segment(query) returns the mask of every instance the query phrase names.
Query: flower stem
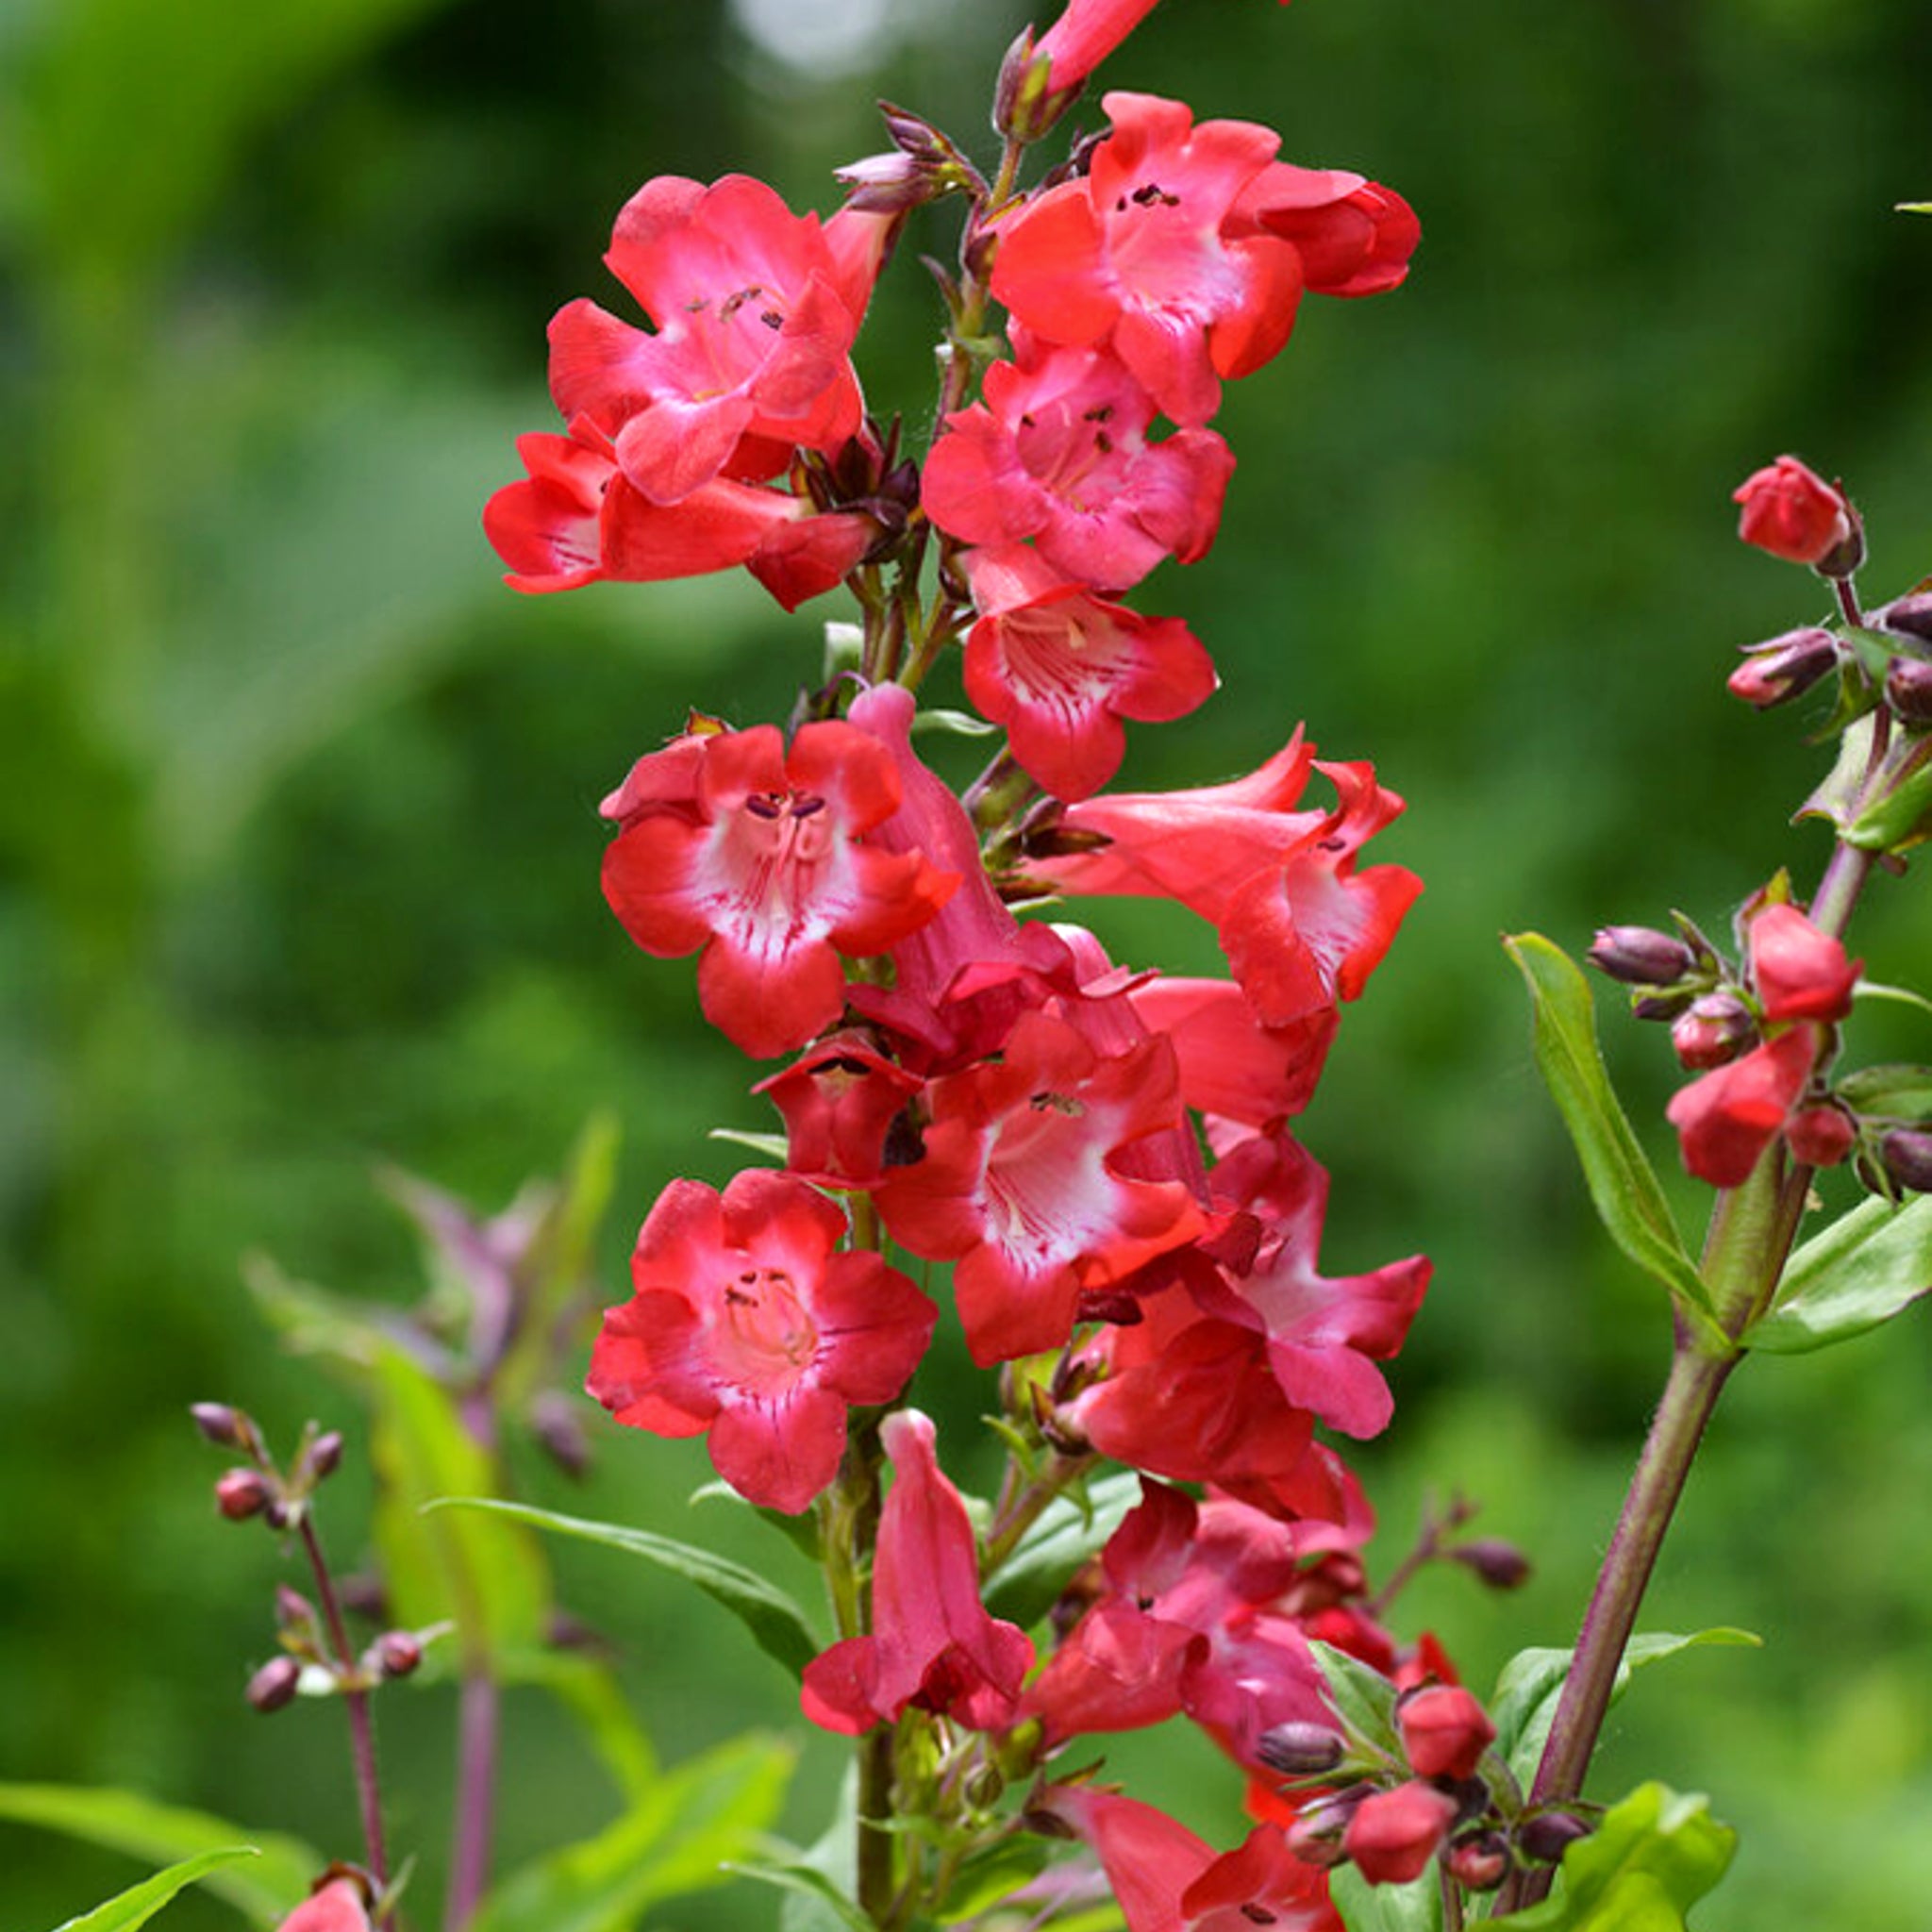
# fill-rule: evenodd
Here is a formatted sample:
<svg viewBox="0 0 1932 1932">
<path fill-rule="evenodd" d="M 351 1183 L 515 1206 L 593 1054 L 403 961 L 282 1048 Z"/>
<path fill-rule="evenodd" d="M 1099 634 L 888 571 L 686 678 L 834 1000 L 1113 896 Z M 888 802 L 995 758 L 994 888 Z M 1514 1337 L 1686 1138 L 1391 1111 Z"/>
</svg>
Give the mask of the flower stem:
<svg viewBox="0 0 1932 1932">
<path fill-rule="evenodd" d="M 461 1682 L 458 1723 L 458 1777 L 450 1877 L 444 1915 L 445 1932 L 463 1932 L 480 1903 L 489 1882 L 492 1836 L 500 1698 L 498 1687 L 486 1666 L 467 1669 Z"/>
<path fill-rule="evenodd" d="M 379 1893 L 389 1887 L 389 1872 L 369 1695 L 362 1688 L 346 1688 L 342 1692 L 349 1721 L 357 1788 L 370 1871 Z M 338 1663 L 346 1674 L 358 1667 L 330 1574 L 309 1513 L 305 1507 L 299 1516 L 299 1534 L 309 1561 L 325 1624 Z"/>
</svg>

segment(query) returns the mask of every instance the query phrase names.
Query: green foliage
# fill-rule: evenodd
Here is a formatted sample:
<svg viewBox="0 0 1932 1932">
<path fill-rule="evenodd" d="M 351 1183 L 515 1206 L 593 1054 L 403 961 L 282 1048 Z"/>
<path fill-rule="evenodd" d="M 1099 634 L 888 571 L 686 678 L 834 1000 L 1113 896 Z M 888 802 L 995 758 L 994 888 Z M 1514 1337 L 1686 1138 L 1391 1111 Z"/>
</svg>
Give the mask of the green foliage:
<svg viewBox="0 0 1932 1932">
<path fill-rule="evenodd" d="M 1393 1715 L 1396 1690 L 1388 1677 L 1342 1651 L 1319 1640 L 1310 1640 L 1309 1648 L 1323 1674 L 1328 1701 L 1338 1719 L 1360 1744 L 1399 1763 L 1405 1759 Z"/>
<path fill-rule="evenodd" d="M 311 1878 L 326 1861 L 312 1848 L 289 1836 L 247 1830 L 222 1819 L 121 1790 L 0 1783 L 0 1820 L 42 1827 L 142 1858 L 174 1857 L 173 1872 L 191 1871 L 181 1883 L 206 1875 L 207 1889 L 227 1901 L 258 1927 L 272 1928 L 308 1896 Z M 248 1852 L 230 1849 L 246 1840 Z"/>
<path fill-rule="evenodd" d="M 1518 1653 L 1502 1670 L 1489 1709 L 1498 1731 L 1494 1746 L 1525 1790 L 1532 1782 L 1544 1750 L 1574 1651 L 1566 1649 L 1532 1648 Z M 1707 1646 L 1758 1647 L 1762 1640 L 1749 1632 L 1726 1627 L 1714 1627 L 1690 1635 L 1639 1633 L 1631 1637 L 1618 1669 L 1611 1695 L 1612 1704 L 1621 1698 L 1637 1671 L 1691 1649 Z"/>
<path fill-rule="evenodd" d="M 696 1585 L 743 1623 L 758 1645 L 797 1677 L 824 1647 L 799 1607 L 784 1592 L 749 1569 L 691 1545 L 626 1525 L 589 1521 L 521 1505 L 483 1498 L 450 1494 L 438 1497 L 428 1507 L 433 1513 L 477 1512 L 624 1551 Z"/>
<path fill-rule="evenodd" d="M 243 1845 L 208 1851 L 169 1867 L 91 1911 L 68 1921 L 58 1932 L 136 1932 L 186 1888 L 222 1867 L 256 1856 L 252 1847 Z"/>
<path fill-rule="evenodd" d="M 1085 1484 L 1079 1495 L 1062 1495 L 1050 1504 L 987 1583 L 985 1597 L 991 1613 L 1025 1627 L 1043 1616 L 1079 1567 L 1100 1550 L 1141 1497 L 1140 1476 L 1129 1471 L 1115 1471 Z"/>
<path fill-rule="evenodd" d="M 1800 1247 L 1788 1261 L 1773 1307 L 1744 1336 L 1747 1346 L 1774 1353 L 1805 1353 L 1848 1340 L 1893 1319 L 1932 1290 L 1932 1196 L 1919 1196 L 1899 1208 L 1878 1198 L 1862 1202 Z"/>
<path fill-rule="evenodd" d="M 1660 1784 L 1649 1782 L 1611 1807 L 1592 1835 L 1575 1841 L 1564 1855 L 1559 1891 L 1534 1908 L 1490 1922 L 1513 1932 L 1682 1932 L 1687 1909 L 1714 1888 L 1728 1867 L 1736 1846 L 1736 1833 L 1709 1818 L 1706 1797 L 1677 1794 Z"/>
<path fill-rule="evenodd" d="M 713 1888 L 774 1823 L 793 1760 L 790 1749 L 773 1740 L 749 1736 L 721 1746 L 661 1778 L 608 1828 L 508 1874 L 491 1895 L 474 1922 L 474 1932 L 628 1932 L 647 1907 L 662 1900 Z"/>
<path fill-rule="evenodd" d="M 1330 1877 L 1330 1897 L 1349 1932 L 1440 1932 L 1444 1919 L 1441 1885 L 1434 1864 L 1423 1875 L 1407 1883 L 1370 1885 L 1352 1864 L 1335 1869 Z"/>
<path fill-rule="evenodd" d="M 1661 1188 L 1616 1097 L 1597 1043 L 1592 995 L 1581 970 L 1543 936 L 1528 932 L 1504 941 L 1532 993 L 1536 1059 L 1583 1166 L 1591 1199 L 1604 1226 L 1625 1255 L 1669 1291 L 1674 1303 L 1722 1343 L 1723 1337 L 1711 1316 L 1708 1292 L 1689 1255 Z"/>
</svg>

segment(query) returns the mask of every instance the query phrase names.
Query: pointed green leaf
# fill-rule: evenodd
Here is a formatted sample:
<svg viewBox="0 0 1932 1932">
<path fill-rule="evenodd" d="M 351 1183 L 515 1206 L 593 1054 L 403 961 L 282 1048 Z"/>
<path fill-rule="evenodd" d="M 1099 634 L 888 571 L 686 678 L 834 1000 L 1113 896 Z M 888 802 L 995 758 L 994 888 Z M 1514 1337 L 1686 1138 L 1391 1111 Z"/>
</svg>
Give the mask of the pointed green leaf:
<svg viewBox="0 0 1932 1932">
<path fill-rule="evenodd" d="M 608 1666 L 582 1653 L 547 1647 L 522 1649 L 502 1660 L 500 1674 L 503 1683 L 535 1685 L 549 1690 L 574 1717 L 626 1802 L 643 1797 L 659 1777 L 656 1757 L 649 1739 L 632 1712 L 614 1674 Z"/>
<path fill-rule="evenodd" d="M 802 1611 L 790 1596 L 752 1571 L 705 1550 L 636 1528 L 576 1518 L 490 1498 L 447 1494 L 425 1505 L 425 1512 L 478 1511 L 505 1517 L 551 1533 L 607 1545 L 639 1557 L 696 1585 L 739 1618 L 761 1648 L 798 1677 L 824 1647 Z"/>
<path fill-rule="evenodd" d="M 1027 1626 L 1047 1611 L 1076 1570 L 1104 1545 L 1141 1496 L 1140 1478 L 1130 1471 L 1119 1471 L 1086 1484 L 1083 1496 L 1062 1495 L 1054 1500 L 986 1583 L 986 1604 L 994 1615 Z"/>
<path fill-rule="evenodd" d="M 1592 995 L 1581 970 L 1546 938 L 1530 932 L 1507 939 L 1504 944 L 1529 985 L 1534 1008 L 1534 1044 L 1537 1062 L 1575 1146 L 1594 1206 L 1607 1232 L 1628 1257 L 1671 1291 L 1673 1297 L 1715 1333 L 1707 1291 L 1689 1256 L 1659 1183 L 1632 1131 L 1612 1089 L 1597 1043 Z"/>
<path fill-rule="evenodd" d="M 1533 1648 L 1520 1652 L 1505 1665 L 1489 1707 L 1497 1730 L 1495 1747 L 1525 1790 L 1532 1783 L 1543 1752 L 1574 1652 L 1569 1649 Z M 1623 1695 L 1636 1671 L 1700 1646 L 1757 1647 L 1762 1641 L 1750 1632 L 1727 1626 L 1715 1626 L 1694 1634 L 1640 1633 L 1630 1638 L 1612 1689 L 1612 1704 Z"/>
<path fill-rule="evenodd" d="M 1889 761 L 1878 797 L 1857 814 L 1840 835 L 1846 842 L 1860 849 L 1880 852 L 1902 852 L 1932 837 L 1932 741 L 1920 740 L 1903 756 L 1896 753 Z"/>
<path fill-rule="evenodd" d="M 662 1778 L 619 1820 L 596 1835 L 546 1856 L 513 1873 L 494 1890 L 472 1924 L 472 1932 L 630 1932 L 647 1907 L 664 1899 L 716 1887 L 733 1862 L 751 1856 L 776 1818 L 794 1758 L 789 1748 L 773 1740 L 748 1737 L 730 1740 Z"/>
<path fill-rule="evenodd" d="M 1440 1932 L 1443 1923 L 1441 1886 L 1433 1864 L 1421 1877 L 1407 1883 L 1370 1885 L 1351 1863 L 1330 1872 L 1329 1896 L 1349 1932 Z"/>
<path fill-rule="evenodd" d="M 1404 1757 L 1392 1714 L 1397 1689 L 1388 1678 L 1348 1654 L 1319 1640 L 1310 1640 L 1309 1648 L 1323 1674 L 1328 1700 L 1337 1717 L 1358 1741 L 1400 1762 Z"/>
<path fill-rule="evenodd" d="M 934 1913 L 941 1924 L 951 1924 L 980 1916 L 1038 1877 L 1049 1863 L 1050 1850 L 1044 1841 L 1027 1837 L 1006 1839 L 965 1859 L 958 1871 L 942 1906 Z"/>
<path fill-rule="evenodd" d="M 310 1880 L 327 1862 L 318 1851 L 289 1835 L 253 1831 L 208 1813 L 158 1804 L 139 1794 L 115 1789 L 48 1784 L 0 1783 L 0 1821 L 42 1828 L 149 1861 L 182 1859 L 248 1842 L 258 1855 L 242 1865 L 211 1869 L 206 1887 L 260 1927 L 274 1927 L 308 1896 Z"/>
<path fill-rule="evenodd" d="M 729 1868 L 732 1874 L 779 1890 L 805 1896 L 817 1907 L 816 1916 L 856 1932 L 877 1932 L 873 1921 L 823 1873 L 808 1865 L 762 1859 L 739 1860 Z"/>
<path fill-rule="evenodd" d="M 1774 1307 L 1745 1336 L 1746 1346 L 1776 1353 L 1807 1353 L 1859 1335 L 1893 1318 L 1932 1289 L 1932 1196 L 1919 1195 L 1900 1208 L 1877 1198 L 1864 1202 L 1803 1245 L 1788 1262 Z"/>
<path fill-rule="evenodd" d="M 1531 1908 L 1489 1923 L 1511 1932 L 1681 1932 L 1687 1909 L 1719 1883 L 1734 1854 L 1737 1834 L 1709 1818 L 1707 1799 L 1699 1794 L 1681 1795 L 1655 1782 L 1640 1788 L 1607 1812 L 1596 1832 L 1574 1843 L 1564 1856 L 1558 1894 Z"/>
<path fill-rule="evenodd" d="M 1932 214 L 1932 202 L 1910 202 L 1894 205 L 1897 211 Z"/>
<path fill-rule="evenodd" d="M 1856 1113 L 1916 1121 L 1932 1118 L 1932 1069 L 1909 1064 L 1885 1064 L 1861 1069 L 1835 1082 L 1836 1091 Z M 1916 995 L 1903 994 L 1899 996 L 1916 1000 Z"/>
<path fill-rule="evenodd" d="M 175 1897 L 184 1889 L 218 1868 L 257 1856 L 252 1846 L 241 1845 L 208 1851 L 171 1866 L 89 1912 L 67 1921 L 58 1932 L 136 1932 Z"/>
</svg>

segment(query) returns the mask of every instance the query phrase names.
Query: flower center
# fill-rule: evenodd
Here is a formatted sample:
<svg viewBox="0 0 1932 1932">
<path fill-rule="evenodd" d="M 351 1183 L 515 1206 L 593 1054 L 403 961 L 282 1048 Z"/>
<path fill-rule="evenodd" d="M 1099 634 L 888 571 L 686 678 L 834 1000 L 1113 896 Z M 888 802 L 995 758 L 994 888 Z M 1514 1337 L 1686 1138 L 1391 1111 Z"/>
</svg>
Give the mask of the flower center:
<svg viewBox="0 0 1932 1932">
<path fill-rule="evenodd" d="M 721 1316 L 713 1334 L 719 1367 L 734 1381 L 757 1393 L 790 1385 L 816 1357 L 819 1333 L 809 1312 L 784 1269 L 746 1266 L 724 1285 L 719 1298 Z"/>
</svg>

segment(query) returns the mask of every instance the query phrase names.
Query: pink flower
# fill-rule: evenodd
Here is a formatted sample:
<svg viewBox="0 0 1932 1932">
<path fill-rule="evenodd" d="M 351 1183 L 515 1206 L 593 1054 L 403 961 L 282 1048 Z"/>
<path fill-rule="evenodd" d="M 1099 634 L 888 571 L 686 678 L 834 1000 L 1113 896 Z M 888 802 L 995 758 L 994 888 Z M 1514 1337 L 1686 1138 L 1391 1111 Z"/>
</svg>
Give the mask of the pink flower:
<svg viewBox="0 0 1932 1932">
<path fill-rule="evenodd" d="M 1254 180 L 1241 197 L 1235 223 L 1252 222 L 1260 231 L 1293 243 L 1300 260 L 1304 286 L 1308 291 L 1341 297 L 1358 297 L 1390 291 L 1406 279 L 1409 260 L 1421 238 L 1420 224 L 1407 201 L 1393 191 L 1346 171 L 1305 169 L 1277 160 Z"/>
<path fill-rule="evenodd" d="M 570 304 L 554 318 L 550 328 L 552 393 L 566 419 L 588 413 L 614 441 L 617 461 L 633 487 L 651 502 L 672 505 L 724 475 L 758 479 L 783 470 L 794 446 L 833 452 L 858 428 L 862 404 L 848 357 L 875 275 L 881 225 L 873 216 L 846 215 L 822 230 L 816 215 L 793 216 L 774 190 L 750 176 L 728 175 L 710 186 L 673 175 L 646 182 L 619 214 L 606 262 L 655 324 L 655 334 L 637 330 L 586 299 Z"/>
<path fill-rule="evenodd" d="M 1412 1780 L 1391 1790 L 1376 1793 L 1364 1800 L 1352 1815 L 1343 1836 L 1343 1848 L 1369 1884 L 1405 1883 L 1421 1875 L 1456 1820 L 1457 1801 L 1427 1784 Z"/>
<path fill-rule="evenodd" d="M 642 759 L 601 808 L 623 827 L 605 854 L 603 879 L 607 899 L 638 945 L 658 958 L 677 958 L 699 949 L 698 991 L 705 1015 L 746 1053 L 761 1058 L 794 1050 L 839 1018 L 846 994 L 841 958 L 883 953 L 932 917 L 959 883 L 918 854 L 878 850 L 866 837 L 898 809 L 901 790 L 892 759 L 875 739 L 850 724 L 831 721 L 804 724 L 788 748 L 775 726 L 689 737 Z"/>
<path fill-rule="evenodd" d="M 372 1932 L 364 1892 L 355 1881 L 343 1876 L 323 1886 L 281 1923 L 277 1932 Z"/>
<path fill-rule="evenodd" d="M 1771 465 L 1753 474 L 1733 493 L 1733 500 L 1741 506 L 1739 535 L 1743 541 L 1794 564 L 1816 565 L 1852 537 L 1854 528 L 1850 505 L 1841 491 L 1829 484 L 1796 458 L 1782 455 Z"/>
<path fill-rule="evenodd" d="M 871 1635 L 841 1641 L 807 1666 L 801 1702 L 807 1718 L 831 1731 L 855 1736 L 880 1722 L 893 1723 L 909 1706 L 936 1711 L 974 1729 L 999 1730 L 1011 1724 L 1021 1684 L 1034 1658 L 1033 1644 L 1016 1626 L 990 1616 L 980 1600 L 974 1533 L 962 1500 L 937 1465 L 934 1424 L 918 1410 L 903 1409 L 887 1417 L 879 1433 L 895 1474 L 879 1523 L 873 1581 Z"/>
<path fill-rule="evenodd" d="M 1079 86 L 1095 66 L 1112 53 L 1152 9 L 1157 0 L 1071 0 L 1065 11 L 1035 47 L 1035 57 L 1049 62 L 1048 89 L 1058 93 Z"/>
<path fill-rule="evenodd" d="M 924 466 L 921 496 L 927 515 L 943 530 L 966 543 L 993 546 L 1034 540 L 1041 557 L 1064 575 L 1100 591 L 1124 591 L 1171 554 L 1185 564 L 1201 558 L 1212 543 L 1234 461 L 1224 442 L 1210 431 L 1190 427 L 1158 444 L 1146 440 L 1157 408 L 1153 399 L 1122 363 L 1085 347 L 1040 348 L 1021 332 L 1015 336 L 1019 361 L 996 363 L 985 375 L 985 402 L 951 414 Z"/>
<path fill-rule="evenodd" d="M 743 565 L 788 609 L 834 587 L 856 567 L 878 533 L 871 518 L 851 512 L 813 514 L 805 501 L 773 490 L 724 479 L 708 482 L 670 506 L 656 505 L 637 491 L 618 470 L 608 436 L 580 417 L 569 437 L 531 433 L 517 440 L 528 477 L 494 492 L 484 511 L 485 535 L 508 566 L 510 587 L 531 593 L 569 590 L 598 581 L 652 582 L 708 574 Z"/>
<path fill-rule="evenodd" d="M 1817 1028 L 1800 1024 L 1694 1081 L 1672 1097 L 1666 1115 L 1679 1132 L 1681 1156 L 1688 1171 L 1718 1188 L 1740 1186 L 1790 1116 L 1809 1077 L 1818 1049 Z"/>
<path fill-rule="evenodd" d="M 926 1258 L 957 1260 L 954 1284 L 970 1350 L 981 1366 L 1058 1346 L 1071 1335 L 1083 1295 L 1114 1285 L 1154 1258 L 1191 1241 L 1205 1224 L 1190 1189 L 1180 1181 L 1133 1178 L 1126 1158 L 1136 1142 L 1176 1127 L 1181 1107 L 1172 1050 L 1157 1039 L 1104 1058 L 1065 1020 L 1036 1010 L 1019 1019 L 999 1060 L 938 1079 L 927 1088 L 931 1115 L 923 1160 L 889 1175 L 874 1198 L 895 1241 Z"/>
<path fill-rule="evenodd" d="M 675 1439 L 709 1431 L 711 1458 L 724 1479 L 753 1503 L 796 1514 L 831 1482 L 843 1449 L 848 1406 L 888 1403 L 901 1391 L 924 1352 L 938 1310 L 911 1283 L 872 1252 L 835 1252 L 847 1230 L 844 1213 L 804 1183 L 789 1175 L 751 1170 L 735 1176 L 722 1196 L 694 1180 L 675 1180 L 658 1199 L 641 1230 L 632 1261 L 633 1297 L 607 1313 L 591 1362 L 588 1391 L 624 1424 Z"/>
<path fill-rule="evenodd" d="M 1012 545 L 969 552 L 965 564 L 980 617 L 966 639 L 963 671 L 968 696 L 985 717 L 1007 727 L 1013 756 L 1044 788 L 1064 800 L 1084 799 L 1113 777 L 1125 749 L 1120 719 L 1162 723 L 1185 715 L 1204 702 L 1219 685 L 1210 657 L 1180 620 L 1148 618 L 1097 595 L 1084 583 L 1065 576 L 1030 547 Z"/>
<path fill-rule="evenodd" d="M 1855 987 L 1864 962 L 1849 960 L 1840 940 L 1822 931 L 1795 906 L 1776 903 L 1753 916 L 1747 932 L 1752 981 L 1766 1023 L 1804 1020 L 1835 1022 L 1849 1015 Z"/>
<path fill-rule="evenodd" d="M 1190 428 L 1207 422 L 1219 408 L 1221 379 L 1252 374 L 1279 351 L 1291 333 L 1302 287 L 1302 258 L 1295 246 L 1254 225 L 1228 226 L 1237 201 L 1274 158 L 1281 138 L 1264 126 L 1237 121 L 1194 122 L 1184 103 L 1117 91 L 1103 99 L 1114 131 L 1094 150 L 1089 175 L 1039 194 L 1001 225 L 991 291 L 1027 330 L 1048 341 L 1107 349 L 1126 365 L 1168 417 Z"/>
</svg>

